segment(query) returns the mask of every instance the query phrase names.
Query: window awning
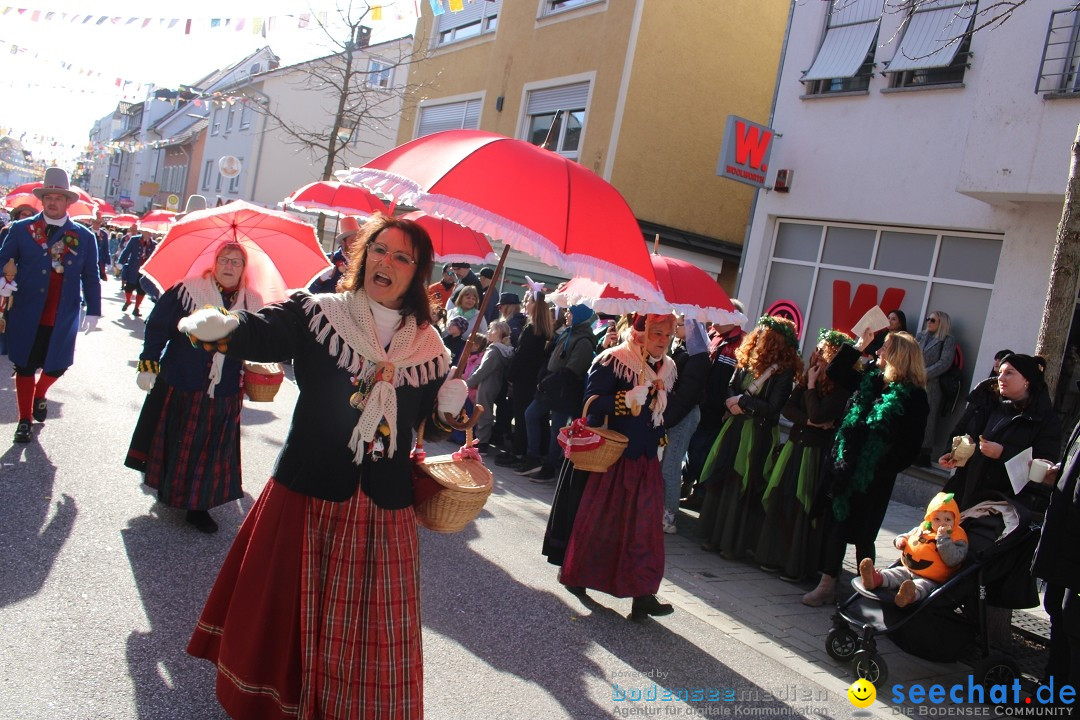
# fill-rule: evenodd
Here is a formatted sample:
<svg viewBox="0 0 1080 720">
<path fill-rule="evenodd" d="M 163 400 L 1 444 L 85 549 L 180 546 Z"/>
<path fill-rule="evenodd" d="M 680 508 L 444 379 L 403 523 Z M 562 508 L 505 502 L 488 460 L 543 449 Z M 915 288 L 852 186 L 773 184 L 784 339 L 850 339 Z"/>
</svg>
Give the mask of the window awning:
<svg viewBox="0 0 1080 720">
<path fill-rule="evenodd" d="M 526 115 L 530 116 L 551 113 L 560 110 L 582 110 L 586 108 L 590 85 L 589 81 L 575 84 L 529 91 L 526 111 Z"/>
<path fill-rule="evenodd" d="M 833 0 L 825 36 L 813 63 L 801 79 L 804 81 L 854 77 L 865 60 L 876 38 L 883 7 L 883 0 Z"/>
<path fill-rule="evenodd" d="M 471 99 L 464 101 L 424 107 L 420 107 L 420 120 L 416 137 L 420 137 L 440 131 L 462 129 L 478 129 L 481 106 L 481 99 Z"/>
<path fill-rule="evenodd" d="M 935 0 L 922 5 L 912 14 L 894 57 L 888 64 L 886 72 L 896 72 L 947 67 L 953 62 L 959 49 L 962 36 L 968 32 L 975 14 L 974 4 L 949 0 Z"/>
</svg>

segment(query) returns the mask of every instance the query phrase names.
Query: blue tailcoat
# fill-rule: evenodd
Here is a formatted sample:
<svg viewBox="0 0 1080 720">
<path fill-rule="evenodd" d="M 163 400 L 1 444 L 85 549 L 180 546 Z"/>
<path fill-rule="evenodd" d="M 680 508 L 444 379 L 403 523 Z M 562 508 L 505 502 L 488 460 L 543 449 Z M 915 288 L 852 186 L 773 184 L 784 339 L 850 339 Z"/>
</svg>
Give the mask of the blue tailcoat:
<svg viewBox="0 0 1080 720">
<path fill-rule="evenodd" d="M 12 307 L 7 315 L 6 343 L 9 357 L 16 366 L 22 366 L 28 361 L 43 311 L 52 267 L 48 251 L 35 242 L 30 231 L 32 224 L 43 219 L 43 213 L 13 223 L 0 251 L 0 268 L 13 258 L 17 268 L 16 282 L 19 289 L 14 293 Z M 63 256 L 64 273 L 54 327 L 43 367 L 44 372 L 57 372 L 65 369 L 73 363 L 76 336 L 80 323 L 80 304 L 85 297 L 88 315 L 101 316 L 101 298 L 96 239 L 92 232 L 69 218 L 61 233 L 74 230 L 78 237 L 78 246 Z"/>
<path fill-rule="evenodd" d="M 121 280 L 125 283 L 131 285 L 138 285 L 141 280 L 140 269 L 156 248 L 156 243 L 141 235 L 131 237 L 118 259 L 118 263 L 122 265 Z"/>
</svg>

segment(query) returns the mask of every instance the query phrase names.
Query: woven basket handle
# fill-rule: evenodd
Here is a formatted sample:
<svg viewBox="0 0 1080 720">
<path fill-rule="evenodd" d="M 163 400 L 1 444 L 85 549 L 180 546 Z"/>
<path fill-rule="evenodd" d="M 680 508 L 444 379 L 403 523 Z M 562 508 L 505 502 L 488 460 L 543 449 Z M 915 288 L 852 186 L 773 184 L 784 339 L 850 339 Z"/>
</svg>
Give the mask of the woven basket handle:
<svg viewBox="0 0 1080 720">
<path fill-rule="evenodd" d="M 588 410 L 593 401 L 600 397 L 597 395 L 591 395 L 585 402 L 582 411 L 582 419 L 587 423 Z M 604 419 L 601 427 L 606 428 L 608 427 L 608 416 L 604 414 Z"/>
<path fill-rule="evenodd" d="M 424 435 L 426 424 L 426 417 L 419 425 L 414 449 L 422 451 L 424 447 Z M 467 425 L 464 429 L 466 437 L 465 447 L 471 446 L 474 437 L 473 434 L 473 425 Z"/>
</svg>

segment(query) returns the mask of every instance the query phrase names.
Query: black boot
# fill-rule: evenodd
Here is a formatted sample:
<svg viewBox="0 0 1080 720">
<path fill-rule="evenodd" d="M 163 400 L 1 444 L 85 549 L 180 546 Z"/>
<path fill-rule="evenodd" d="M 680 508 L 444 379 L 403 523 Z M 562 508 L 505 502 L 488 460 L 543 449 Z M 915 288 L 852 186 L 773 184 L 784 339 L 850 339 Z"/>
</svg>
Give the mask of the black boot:
<svg viewBox="0 0 1080 720">
<path fill-rule="evenodd" d="M 641 620 L 649 616 L 659 617 L 672 614 L 675 610 L 671 604 L 660 603 L 654 595 L 646 595 L 633 598 L 632 610 L 630 616 L 630 620 Z"/>
<path fill-rule="evenodd" d="M 185 521 L 193 526 L 201 532 L 209 534 L 215 533 L 218 529 L 218 525 L 213 519 L 207 510 L 190 510 L 186 512 Z"/>
</svg>

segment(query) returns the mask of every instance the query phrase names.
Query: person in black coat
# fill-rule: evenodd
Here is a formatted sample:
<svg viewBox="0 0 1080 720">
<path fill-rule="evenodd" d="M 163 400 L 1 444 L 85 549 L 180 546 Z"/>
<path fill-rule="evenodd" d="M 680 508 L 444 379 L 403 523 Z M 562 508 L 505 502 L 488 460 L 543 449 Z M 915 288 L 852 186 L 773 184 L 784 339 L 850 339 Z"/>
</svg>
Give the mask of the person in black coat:
<svg viewBox="0 0 1080 720">
<path fill-rule="evenodd" d="M 332 701 L 354 709 L 353 717 L 373 717 L 386 707 L 405 717 L 422 716 L 423 671 L 421 646 L 419 548 L 412 478 L 415 465 L 408 452 L 420 421 L 448 430 L 439 418 L 459 413 L 468 391 L 463 380 L 447 377 L 450 357 L 431 323 L 426 284 L 432 265 L 432 245 L 426 230 L 410 221 L 376 214 L 366 223 L 354 247 L 341 293 L 316 295 L 300 291 L 255 313 L 199 310 L 183 320 L 179 329 L 198 341 L 217 343 L 228 356 L 261 361 L 292 360 L 298 392 L 293 420 L 269 482 L 238 533 L 189 644 L 188 653 L 212 661 L 218 669 L 217 696 L 230 716 L 271 716 L 283 704 L 301 705 L 300 697 L 312 697 L 312 713 L 325 717 Z M 388 656 L 400 680 L 384 683 Z M 305 593 L 318 600 L 302 607 L 298 599 Z M 314 657 L 310 673 L 294 671 Z"/>
<path fill-rule="evenodd" d="M 1051 467 L 1043 481 L 1052 493 L 1032 567 L 1032 574 L 1048 582 L 1043 603 L 1051 622 L 1049 651 L 1045 677 L 1055 679 L 1057 686 L 1067 683 L 1075 687 L 1080 684 L 1080 481 L 1080 422 L 1072 430 L 1068 445 L 1059 463 Z"/>
<path fill-rule="evenodd" d="M 525 412 L 535 397 L 540 370 L 546 366 L 548 358 L 547 347 L 554 335 L 552 316 L 543 291 L 529 291 L 525 304 L 528 321 L 519 334 L 514 355 L 506 376 L 513 409 L 513 426 L 510 452 L 499 452 L 494 461 L 498 466 L 516 466 L 524 460 L 527 447 L 527 433 Z"/>
<path fill-rule="evenodd" d="M 974 425 L 985 424 L 985 418 L 1001 401 L 997 381 L 1001 360 L 1005 357 L 1014 353 L 1008 349 L 999 351 L 995 354 L 993 367 L 988 376 L 974 387 L 966 398 L 965 411 L 955 425 L 950 437 L 954 437 L 965 434 L 965 429 Z"/>
<path fill-rule="evenodd" d="M 830 460 L 831 504 L 830 528 L 826 535 L 820 568 L 822 573 L 818 586 L 802 598 L 803 604 L 815 607 L 835 599 L 837 580 L 848 543 L 856 544 L 858 558 L 876 558 L 874 543 L 886 513 L 897 474 L 912 464 L 919 452 L 929 408 L 927 397 L 925 368 L 921 348 L 909 333 L 889 333 L 878 353 L 877 368 L 863 371 L 862 350 L 874 337 L 868 331 L 854 347 L 842 346 L 825 372 L 837 384 L 855 391 L 837 434 Z"/>
<path fill-rule="evenodd" d="M 1054 411 L 1043 377 L 1044 362 L 1042 358 L 1019 354 L 1011 354 L 1002 359 L 997 380 L 1001 400 L 984 413 L 973 412 L 966 423 L 954 429 L 954 436 L 967 434 L 979 447 L 963 467 L 957 467 L 951 451 L 938 459 L 942 467 L 957 470 L 945 486 L 945 491 L 955 493 L 963 510 L 978 501 L 978 496 L 988 491 L 1014 496 L 1014 492 L 1004 463 L 1030 447 L 1035 458 L 1054 459 L 1060 447 L 1062 428 L 1060 418 Z M 1036 483 L 1029 483 L 1017 498 L 1034 511 L 1040 512 L 1046 508 L 1046 491 Z"/>
<path fill-rule="evenodd" d="M 704 464 L 725 420 L 726 411 L 725 402 L 729 385 L 736 368 L 736 352 L 747 333 L 737 324 L 720 326 L 713 323 L 710 333 L 709 360 L 708 372 L 700 406 L 701 416 L 698 426 L 691 438 L 687 453 L 687 462 L 684 472 L 684 483 L 680 494 L 687 499 L 681 505 L 691 509 L 700 509 L 704 498 L 704 487 L 699 482 Z"/>
<path fill-rule="evenodd" d="M 682 479 L 682 466 L 691 438 L 696 430 L 701 417 L 700 404 L 708 376 L 710 363 L 708 351 L 708 339 L 703 325 L 691 319 L 679 319 L 676 324 L 675 334 L 676 338 L 671 354 L 678 372 L 675 386 L 668 394 L 667 406 L 664 412 L 664 421 L 668 434 L 668 442 L 661 465 L 665 488 L 664 499 L 663 531 L 669 534 L 677 532 L 675 517 L 679 507 L 679 498 Z"/>
<path fill-rule="evenodd" d="M 706 461 L 701 478 L 707 490 L 700 514 L 699 529 L 704 538 L 703 549 L 716 550 L 732 559 L 753 553 L 765 519 L 762 497 L 765 486 L 765 473 L 774 449 L 779 446 L 779 418 L 794 385 L 802 377 L 803 365 L 798 353 L 798 340 L 794 325 L 788 318 L 763 316 L 741 345 L 737 353 L 738 364 L 729 385 L 725 402 L 728 415 Z"/>
</svg>

